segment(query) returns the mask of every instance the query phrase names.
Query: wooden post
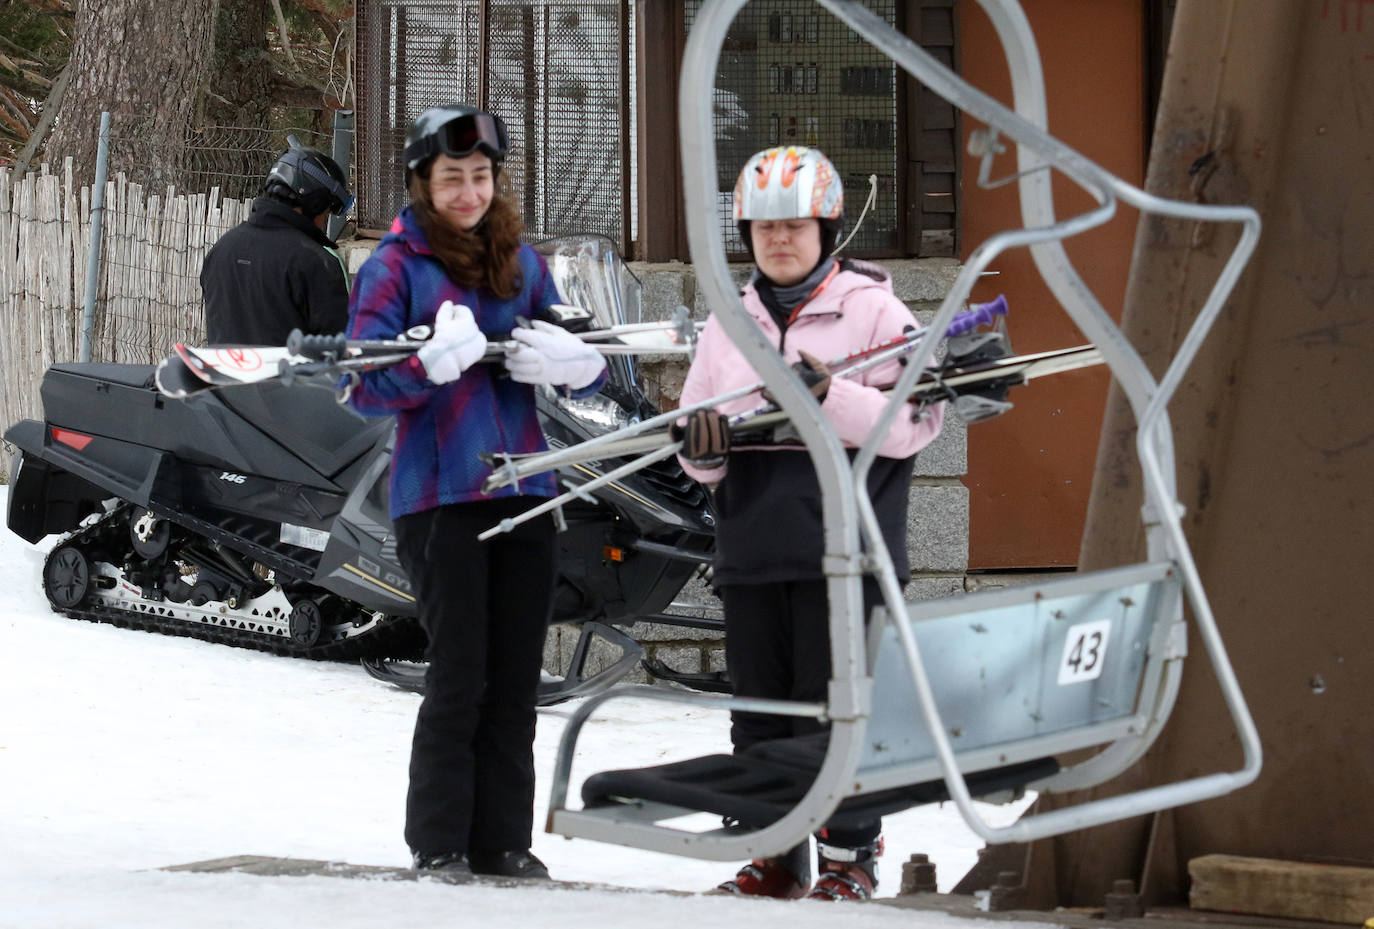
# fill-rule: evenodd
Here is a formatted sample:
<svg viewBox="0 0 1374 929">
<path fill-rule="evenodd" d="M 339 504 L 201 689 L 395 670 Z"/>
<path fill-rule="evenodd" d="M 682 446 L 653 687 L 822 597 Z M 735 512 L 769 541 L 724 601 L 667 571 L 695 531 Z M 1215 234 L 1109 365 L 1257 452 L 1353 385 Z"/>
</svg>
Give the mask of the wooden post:
<svg viewBox="0 0 1374 929">
<path fill-rule="evenodd" d="M 662 261 L 688 258 L 683 208 L 678 123 L 678 67 L 685 42 L 684 13 L 680 5 L 637 0 L 638 46 L 636 50 L 639 111 L 638 142 L 639 205 L 637 260 Z"/>
</svg>

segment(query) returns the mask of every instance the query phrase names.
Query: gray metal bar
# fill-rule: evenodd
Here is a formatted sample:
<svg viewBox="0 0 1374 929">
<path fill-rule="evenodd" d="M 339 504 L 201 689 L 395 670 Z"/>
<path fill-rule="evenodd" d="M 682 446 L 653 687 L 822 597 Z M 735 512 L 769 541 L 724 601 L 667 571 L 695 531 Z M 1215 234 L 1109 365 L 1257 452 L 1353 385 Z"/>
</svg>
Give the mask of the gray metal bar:
<svg viewBox="0 0 1374 929">
<path fill-rule="evenodd" d="M 333 131 L 331 157 L 340 166 L 346 179 L 351 176 L 351 156 L 356 126 L 355 112 L 351 110 L 336 110 L 333 115 Z M 332 215 L 328 219 L 327 235 L 332 240 L 337 238 L 345 223 L 345 217 Z M 354 184 L 350 181 L 349 186 L 350 190 L 354 190 Z"/>
<path fill-rule="evenodd" d="M 646 454 L 585 483 L 572 488 L 559 496 L 549 499 L 513 517 L 502 519 L 497 525 L 477 534 L 478 541 L 484 541 L 498 534 L 505 533 L 530 520 L 559 507 L 575 498 L 581 498 L 595 503 L 589 492 L 675 454 L 677 445 L 669 445 Z"/>
<path fill-rule="evenodd" d="M 103 221 L 105 205 L 105 189 L 108 167 L 110 132 L 110 111 L 103 111 L 100 118 L 96 169 L 92 197 L 91 225 L 86 274 L 86 284 L 79 360 L 84 363 L 91 361 L 95 307 L 99 286 Z"/>
</svg>

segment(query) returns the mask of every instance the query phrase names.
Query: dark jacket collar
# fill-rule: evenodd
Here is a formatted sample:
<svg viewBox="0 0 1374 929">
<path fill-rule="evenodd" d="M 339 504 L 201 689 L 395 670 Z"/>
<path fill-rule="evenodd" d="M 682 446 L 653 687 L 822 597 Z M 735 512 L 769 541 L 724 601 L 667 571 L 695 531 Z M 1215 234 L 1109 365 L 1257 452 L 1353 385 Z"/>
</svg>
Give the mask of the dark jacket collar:
<svg viewBox="0 0 1374 929">
<path fill-rule="evenodd" d="M 295 229 L 307 235 L 323 246 L 331 248 L 336 244 L 315 225 L 313 221 L 283 202 L 270 197 L 259 197 L 253 201 L 248 222 L 261 228 L 278 228 L 287 227 Z"/>
</svg>

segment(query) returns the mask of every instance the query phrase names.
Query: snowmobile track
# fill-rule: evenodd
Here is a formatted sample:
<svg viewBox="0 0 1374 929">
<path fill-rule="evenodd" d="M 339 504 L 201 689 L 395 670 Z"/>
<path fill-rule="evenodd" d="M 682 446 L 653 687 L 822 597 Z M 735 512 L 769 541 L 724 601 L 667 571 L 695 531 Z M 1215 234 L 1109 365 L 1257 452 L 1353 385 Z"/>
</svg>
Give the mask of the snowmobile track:
<svg viewBox="0 0 1374 929">
<path fill-rule="evenodd" d="M 120 609 L 103 603 L 91 603 L 88 596 L 81 605 L 65 606 L 50 602 L 53 609 L 71 618 L 111 624 L 124 628 L 190 638 L 270 653 L 278 656 L 328 660 L 350 661 L 368 657 L 416 658 L 423 649 L 423 639 L 415 623 L 387 618 L 362 636 L 322 642 L 309 646 L 298 645 L 288 637 L 255 631 L 249 627 L 255 624 L 250 617 L 235 611 L 226 612 L 224 620 L 218 623 L 191 622 L 155 612 Z M 96 522 L 65 538 L 53 548 L 52 554 L 70 546 L 86 551 L 89 545 L 103 541 L 106 536 L 122 530 L 131 506 L 122 503 Z M 202 532 L 215 527 L 193 517 L 178 513 L 174 520 L 186 528 Z M 281 554 L 262 549 L 251 553 L 267 555 L 275 562 L 287 561 Z"/>
</svg>

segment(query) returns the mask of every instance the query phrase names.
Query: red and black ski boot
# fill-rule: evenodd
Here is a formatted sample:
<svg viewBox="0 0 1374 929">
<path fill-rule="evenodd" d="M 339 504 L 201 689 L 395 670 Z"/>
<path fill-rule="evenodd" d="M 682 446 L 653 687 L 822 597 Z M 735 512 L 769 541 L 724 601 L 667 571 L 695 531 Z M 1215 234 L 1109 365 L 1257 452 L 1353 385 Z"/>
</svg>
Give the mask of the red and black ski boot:
<svg viewBox="0 0 1374 929">
<path fill-rule="evenodd" d="M 807 842 L 795 847 L 783 856 L 755 859 L 738 871 L 735 878 L 718 885 L 716 891 L 744 896 L 758 896 L 782 899 L 797 899 L 805 896 L 810 886 L 810 844 Z"/>
<path fill-rule="evenodd" d="M 808 899 L 832 901 L 851 900 L 866 900 L 872 897 L 878 883 L 876 875 L 877 858 L 883 852 L 883 841 L 880 837 L 872 843 L 858 848 L 849 848 L 829 845 L 818 839 L 818 879 L 807 895 Z"/>
</svg>

